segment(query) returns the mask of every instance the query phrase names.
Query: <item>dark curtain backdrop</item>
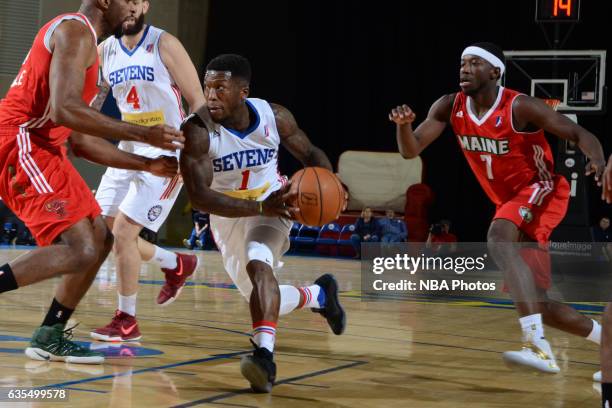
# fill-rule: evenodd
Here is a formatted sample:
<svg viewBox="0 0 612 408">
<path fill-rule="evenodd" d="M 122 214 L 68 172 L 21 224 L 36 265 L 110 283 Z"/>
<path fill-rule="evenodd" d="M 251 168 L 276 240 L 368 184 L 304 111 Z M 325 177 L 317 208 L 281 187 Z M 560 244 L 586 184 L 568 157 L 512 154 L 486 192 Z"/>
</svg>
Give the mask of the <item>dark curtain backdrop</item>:
<svg viewBox="0 0 612 408">
<path fill-rule="evenodd" d="M 535 1 L 387 1 L 364 2 L 348 1 L 246 1 L 212 0 L 208 24 L 209 28 L 206 61 L 221 53 L 239 53 L 250 59 L 253 68 L 252 95 L 285 105 L 292 110 L 301 126 L 315 143 L 323 149 L 335 164 L 344 150 L 396 151 L 394 127 L 387 119 L 388 110 L 398 104 L 407 103 L 417 112 L 419 122 L 425 117 L 432 102 L 443 94 L 458 90 L 459 55 L 465 46 L 478 41 L 494 41 L 507 50 L 548 49 L 542 29 L 534 21 Z M 436 192 L 436 201 L 432 213 L 432 221 L 443 217 L 451 219 L 461 240 L 479 241 L 484 239 L 493 208 L 470 172 L 451 133 L 447 132 L 422 154 L 426 169 L 425 180 Z M 564 46 L 568 49 L 610 49 L 612 5 L 609 1 L 583 0 L 582 22 L 575 26 L 572 35 Z M 582 124 L 600 137 L 608 154 L 612 151 L 610 114 L 579 118 Z M 290 175 L 299 165 L 285 152 L 281 152 L 281 169 Z M 608 212 L 610 208 L 599 203 L 592 189 L 592 219 Z M 566 25 L 561 28 L 561 35 L 570 27 Z M 552 25 L 547 30 L 552 35 Z"/>
</svg>

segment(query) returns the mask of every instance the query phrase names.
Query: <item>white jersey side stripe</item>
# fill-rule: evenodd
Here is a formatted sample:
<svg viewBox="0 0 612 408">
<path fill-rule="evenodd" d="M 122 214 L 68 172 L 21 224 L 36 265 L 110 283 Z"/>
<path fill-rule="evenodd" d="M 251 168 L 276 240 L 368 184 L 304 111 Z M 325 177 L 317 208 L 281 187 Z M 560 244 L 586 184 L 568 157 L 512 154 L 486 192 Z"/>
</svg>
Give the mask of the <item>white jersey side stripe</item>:
<svg viewBox="0 0 612 408">
<path fill-rule="evenodd" d="M 17 135 L 17 141 L 19 149 L 18 155 L 20 164 L 22 168 L 27 175 L 30 181 L 36 190 L 39 194 L 43 194 L 47 191 L 44 191 L 44 187 L 39 184 L 37 180 L 33 175 L 33 171 L 28 165 L 26 160 L 24 144 L 23 134 L 24 130 L 23 128 L 19 128 L 19 131 Z"/>
<path fill-rule="evenodd" d="M 540 180 L 544 181 L 548 181 L 552 180 L 552 176 L 548 170 L 544 161 L 544 151 L 542 147 L 538 145 L 533 145 L 534 155 L 533 157 L 535 166 L 538 170 Z"/>
<path fill-rule="evenodd" d="M 25 128 L 19 128 L 19 132 L 17 136 L 17 139 L 19 150 L 18 154 L 20 163 L 22 167 L 28 176 L 33 186 L 39 194 L 51 193 L 53 190 L 42 173 L 30 154 L 32 149 L 29 134 Z"/>
<path fill-rule="evenodd" d="M 181 121 L 184 120 L 185 115 L 183 110 L 182 101 L 182 96 L 180 92 L 176 86 L 172 85 L 171 88 L 175 95 L 177 100 L 178 108 L 181 119 Z"/>
<path fill-rule="evenodd" d="M 527 203 L 533 204 L 538 206 L 542 205 L 544 198 L 551 193 L 554 189 L 554 183 L 551 181 L 540 181 L 542 182 L 535 183 L 531 186 L 534 190 Z"/>
</svg>

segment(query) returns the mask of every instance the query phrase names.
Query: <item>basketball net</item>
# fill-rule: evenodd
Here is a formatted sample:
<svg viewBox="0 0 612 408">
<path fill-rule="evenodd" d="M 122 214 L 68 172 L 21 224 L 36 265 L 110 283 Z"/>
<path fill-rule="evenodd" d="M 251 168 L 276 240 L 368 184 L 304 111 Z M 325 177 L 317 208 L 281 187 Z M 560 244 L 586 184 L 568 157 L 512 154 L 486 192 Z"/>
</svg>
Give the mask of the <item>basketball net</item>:
<svg viewBox="0 0 612 408">
<path fill-rule="evenodd" d="M 559 107 L 561 101 L 558 99 L 543 99 L 544 102 L 554 110 L 556 111 L 558 109 L 558 105 Z"/>
</svg>

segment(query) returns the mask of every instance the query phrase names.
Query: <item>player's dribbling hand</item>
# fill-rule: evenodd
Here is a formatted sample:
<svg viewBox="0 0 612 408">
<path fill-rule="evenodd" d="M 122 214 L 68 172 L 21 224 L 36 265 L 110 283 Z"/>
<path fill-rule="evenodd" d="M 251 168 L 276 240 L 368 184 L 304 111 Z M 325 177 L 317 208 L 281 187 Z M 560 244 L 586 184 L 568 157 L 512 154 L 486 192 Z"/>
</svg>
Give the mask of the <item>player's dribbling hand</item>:
<svg viewBox="0 0 612 408">
<path fill-rule="evenodd" d="M 263 215 L 268 216 L 279 216 L 288 219 L 295 219 L 295 214 L 299 212 L 299 209 L 291 206 L 297 196 L 297 191 L 291 191 L 291 182 L 288 182 L 285 186 L 271 194 L 262 202 Z"/>
<path fill-rule="evenodd" d="M 343 185 L 344 198 L 344 202 L 341 211 L 342 212 L 346 211 L 346 210 L 348 206 L 349 198 L 349 194 L 346 188 L 345 189 Z"/>
<path fill-rule="evenodd" d="M 402 125 L 409 124 L 413 123 L 416 118 L 416 114 L 412 111 L 410 107 L 404 104 L 393 109 L 389 115 L 389 120 L 396 123 L 398 125 Z"/>
<path fill-rule="evenodd" d="M 342 188 L 344 196 L 344 202 L 342 207 L 341 212 L 343 212 L 347 209 L 349 198 L 350 197 L 346 185 L 343 183 L 338 174 L 335 174 L 335 175 L 338 180 L 338 181 Z"/>
<path fill-rule="evenodd" d="M 185 140 L 182 131 L 176 129 L 167 125 L 157 125 L 148 128 L 149 130 L 147 139 L 145 142 L 153 146 L 172 151 L 183 148 Z"/>
<path fill-rule="evenodd" d="M 602 199 L 606 201 L 608 204 L 612 203 L 612 154 L 609 159 L 606 167 L 603 173 L 602 182 Z"/>
<path fill-rule="evenodd" d="M 175 157 L 165 156 L 160 156 L 156 158 L 149 161 L 147 165 L 147 171 L 156 176 L 161 177 L 172 178 L 177 174 L 178 170 L 178 162 Z"/>
<path fill-rule="evenodd" d="M 591 160 L 586 164 L 586 173 L 585 171 L 586 176 L 590 176 L 590 175 L 594 174 L 594 178 L 598 186 L 602 186 L 602 176 L 606 167 L 605 161 Z"/>
</svg>

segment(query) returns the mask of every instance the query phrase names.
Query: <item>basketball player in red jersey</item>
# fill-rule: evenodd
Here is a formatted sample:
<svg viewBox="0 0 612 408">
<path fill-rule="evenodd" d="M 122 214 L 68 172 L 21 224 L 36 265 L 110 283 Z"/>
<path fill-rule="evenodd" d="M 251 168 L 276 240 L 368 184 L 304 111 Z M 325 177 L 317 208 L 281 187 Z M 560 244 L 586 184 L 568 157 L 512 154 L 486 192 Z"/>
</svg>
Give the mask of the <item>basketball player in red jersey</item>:
<svg viewBox="0 0 612 408">
<path fill-rule="evenodd" d="M 583 316 L 567 305 L 547 299 L 546 291 L 551 285 L 550 260 L 546 250 L 518 250 L 509 242 L 536 241 L 545 249 L 552 231 L 565 216 L 569 199 L 569 183 L 561 176 L 553 173 L 553 155 L 544 135 L 544 131 L 576 143 L 589 159 L 587 174 L 594 174 L 598 181 L 605 165 L 602 147 L 594 135 L 553 110 L 542 101 L 499 86 L 498 81 L 505 70 L 505 59 L 501 49 L 492 43 L 480 43 L 466 48 L 462 54 L 460 73 L 460 92 L 443 96 L 433 104 L 426 119 L 415 131 L 411 128 L 416 116 L 406 104 L 393 109 L 388 118 L 397 124 L 397 141 L 400 152 L 405 159 L 414 157 L 441 135 L 445 127 L 450 123 L 467 160 L 482 187 L 496 206 L 496 213 L 488 231 L 489 250 L 498 266 L 502 269 L 507 286 L 514 299 L 523 333 L 524 346 L 521 351 L 503 353 L 506 362 L 525 366 L 549 373 L 559 372 L 551 347 L 545 338 L 542 323 L 583 337 L 600 344 L 601 328 L 598 323 Z"/>
<path fill-rule="evenodd" d="M 602 408 L 608 408 L 612 407 L 612 303 L 608 303 L 602 317 L 602 324 L 603 328 L 601 348 L 601 372 L 595 374 L 594 379 L 602 382 Z M 608 204 L 612 204 L 612 155 L 611 155 L 603 175 L 603 188 L 602 197 Z"/>
<path fill-rule="evenodd" d="M 182 133 L 167 126 L 143 127 L 111 119 L 89 106 L 97 93 L 98 70 L 97 37 L 114 31 L 118 34 L 135 22 L 127 0 L 84 0 L 78 13 L 60 15 L 44 25 L 35 38 L 31 49 L 0 107 L 0 195 L 7 205 L 29 227 L 40 247 L 0 267 L 0 293 L 56 276 L 63 275 L 50 308 L 41 326 L 35 332 L 26 354 L 32 359 L 65 361 L 72 363 L 101 363 L 104 357 L 70 341 L 70 330 L 64 331 L 65 324 L 88 289 L 112 246 L 112 238 L 100 214 L 100 209 L 88 187 L 66 157 L 65 142 L 73 130 L 92 136 L 144 142 L 170 150 L 182 147 Z"/>
</svg>

